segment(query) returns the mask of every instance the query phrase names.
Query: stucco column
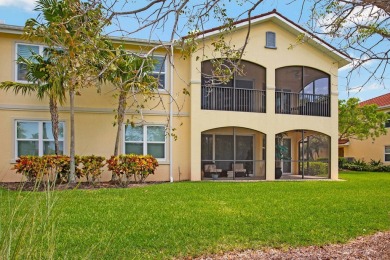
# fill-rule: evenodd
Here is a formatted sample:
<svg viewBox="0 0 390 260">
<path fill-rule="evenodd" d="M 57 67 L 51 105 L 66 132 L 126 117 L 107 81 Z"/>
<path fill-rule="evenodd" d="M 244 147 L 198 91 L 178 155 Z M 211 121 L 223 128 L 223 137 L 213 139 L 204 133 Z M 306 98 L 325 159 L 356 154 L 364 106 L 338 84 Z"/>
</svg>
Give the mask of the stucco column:
<svg viewBox="0 0 390 260">
<path fill-rule="evenodd" d="M 275 180 L 275 133 L 272 131 L 267 131 L 266 136 L 266 180 Z"/>
<path fill-rule="evenodd" d="M 331 116 L 332 124 L 332 129 L 330 137 L 331 138 L 330 143 L 330 177 L 333 181 L 338 179 L 338 91 L 332 91 L 331 94 L 331 112 L 332 118 Z"/>
<path fill-rule="evenodd" d="M 201 181 L 201 131 L 199 128 L 199 123 L 201 119 L 200 111 L 201 99 L 201 82 L 193 80 L 191 82 L 191 112 L 190 143 L 191 151 L 190 155 L 191 169 L 191 181 Z"/>
</svg>

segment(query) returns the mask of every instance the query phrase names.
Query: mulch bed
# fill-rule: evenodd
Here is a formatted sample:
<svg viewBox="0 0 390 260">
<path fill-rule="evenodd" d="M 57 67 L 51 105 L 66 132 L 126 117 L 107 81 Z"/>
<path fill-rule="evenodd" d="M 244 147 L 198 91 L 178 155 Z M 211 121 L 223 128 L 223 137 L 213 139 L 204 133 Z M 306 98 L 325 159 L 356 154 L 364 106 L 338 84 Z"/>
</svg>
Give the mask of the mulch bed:
<svg viewBox="0 0 390 260">
<path fill-rule="evenodd" d="M 358 260 L 362 259 L 379 260 L 390 259 L 390 231 L 385 232 L 379 232 L 370 236 L 361 236 L 345 244 L 333 244 L 322 246 L 313 246 L 284 249 L 278 249 L 270 248 L 263 250 L 251 250 L 227 252 L 220 255 L 213 255 L 200 257 L 195 259 L 202 260 L 207 260 L 216 259 L 220 260 L 231 259 L 281 259 L 285 260 L 290 259 L 307 259 L 312 260 L 323 259 Z"/>
<path fill-rule="evenodd" d="M 159 184 L 165 182 L 157 182 L 135 183 L 130 183 L 125 186 L 116 182 L 98 182 L 93 184 L 86 182 L 78 182 L 73 184 L 65 183 L 51 184 L 55 186 L 50 187 L 50 190 L 59 190 L 82 189 L 95 189 L 118 188 L 130 188 L 143 187 L 149 185 Z M 19 191 L 43 191 L 47 190 L 47 184 L 43 182 L 38 185 L 32 182 L 13 182 L 11 183 L 0 183 L 0 187 L 10 190 Z"/>
</svg>

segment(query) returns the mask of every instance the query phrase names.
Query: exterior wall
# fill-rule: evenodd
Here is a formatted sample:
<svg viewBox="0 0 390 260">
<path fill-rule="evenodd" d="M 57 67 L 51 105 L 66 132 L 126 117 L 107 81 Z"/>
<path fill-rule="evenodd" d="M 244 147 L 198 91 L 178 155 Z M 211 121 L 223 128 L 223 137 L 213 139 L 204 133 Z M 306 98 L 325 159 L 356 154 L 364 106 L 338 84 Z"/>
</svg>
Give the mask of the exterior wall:
<svg viewBox="0 0 390 260">
<path fill-rule="evenodd" d="M 338 98 L 337 79 L 338 63 L 326 53 L 308 44 L 300 44 L 291 49 L 289 45 L 296 45 L 297 36 L 270 21 L 252 25 L 250 38 L 244 54 L 243 59 L 260 65 L 266 68 L 266 113 L 256 113 L 201 110 L 201 61 L 222 56 L 218 53 L 214 53 L 210 44 L 212 37 L 200 42 L 198 51 L 192 55 L 191 59 L 181 60 L 179 50 L 174 53 L 174 70 L 167 62 L 166 73 L 166 85 L 177 102 L 171 103 L 171 96 L 162 90 L 158 92 L 159 98 L 148 103 L 141 116 L 131 109 L 127 113 L 125 119 L 144 122 L 148 124 L 163 124 L 169 127 L 168 115 L 173 112 L 172 127 L 176 129 L 177 141 L 167 135 L 166 148 L 166 161 L 161 161 L 155 176 L 151 176 L 148 180 L 169 181 L 171 170 L 174 180 L 201 180 L 201 132 L 228 127 L 236 127 L 240 129 L 250 129 L 256 131 L 256 142 L 260 141 L 260 135 L 266 135 L 266 155 L 265 173 L 267 180 L 273 180 L 275 171 L 275 134 L 302 129 L 322 133 L 331 137 L 330 154 L 337 155 L 338 116 L 337 111 Z M 275 114 L 275 69 L 288 66 L 308 66 L 330 74 L 331 117 Z M 76 96 L 76 154 L 94 154 L 108 157 L 113 153 L 116 130 L 112 125 L 117 102 L 112 96 L 112 86 L 106 84 L 98 95 L 95 89 L 81 89 L 81 96 Z M 22 178 L 10 170 L 15 160 L 15 119 L 32 120 L 50 120 L 47 100 L 38 101 L 35 96 L 15 96 L 11 91 L 7 92 L 1 91 L 0 100 L 0 128 L 3 137 L 0 141 L 0 145 L 6 149 L 0 149 L 0 181 L 17 181 Z M 0 81 L 13 81 L 15 77 L 15 44 L 22 41 L 19 35 L 0 33 L 0 55 L 2 59 L 0 65 Z M 238 29 L 225 37 L 226 42 L 236 46 L 242 46 L 247 33 L 246 29 Z M 69 105 L 65 104 L 61 109 L 60 120 L 65 121 L 65 154 L 69 154 Z M 264 48 L 266 31 L 276 32 L 276 49 Z M 331 179 L 338 179 L 337 156 L 331 156 Z M 127 45 L 128 49 L 137 52 L 149 50 L 151 46 L 135 44 Z M 189 83 L 190 97 L 181 94 Z M 298 144 L 299 138 L 291 135 L 293 147 Z M 101 180 L 108 180 L 111 176 L 106 172 Z M 172 148 L 172 158 L 168 157 Z M 261 158 L 258 152 L 255 159 Z M 160 50 L 159 54 L 164 54 L 164 50 Z M 293 148 L 293 154 L 298 149 Z M 197 56 L 202 57 L 197 61 Z"/>
<path fill-rule="evenodd" d="M 266 134 L 266 141 L 267 145 L 266 152 L 266 180 L 274 180 L 275 162 L 273 155 L 275 151 L 275 135 L 282 132 L 300 129 L 311 130 L 331 136 L 330 151 L 332 155 L 337 155 L 338 116 L 337 111 L 338 97 L 337 82 L 338 64 L 325 53 L 320 52 L 315 48 L 306 44 L 297 45 L 292 49 L 288 48 L 296 43 L 296 36 L 292 34 L 271 22 L 265 22 L 257 25 L 252 25 L 249 41 L 243 59 L 260 65 L 266 68 L 266 105 L 266 113 L 254 113 L 219 111 L 201 110 L 200 106 L 201 102 L 201 60 L 197 61 L 196 56 L 219 58 L 218 54 L 214 53 L 207 40 L 202 44 L 203 48 L 193 55 L 191 70 L 191 152 L 191 180 L 201 180 L 200 147 L 201 133 L 209 129 L 230 126 L 249 128 Z M 277 68 L 293 65 L 313 67 L 329 74 L 331 83 L 331 117 L 306 116 L 294 115 L 275 114 L 275 72 Z M 242 46 L 247 32 L 245 29 L 239 29 L 235 33 L 225 37 L 225 41 L 236 46 Z M 265 49 L 265 35 L 268 30 L 276 33 L 276 41 L 277 49 Z M 331 179 L 338 179 L 337 156 L 331 156 Z"/>
<path fill-rule="evenodd" d="M 344 157 L 354 157 L 355 159 L 359 159 L 368 162 L 372 159 L 377 161 L 379 160 L 385 164 L 390 165 L 390 162 L 385 162 L 384 154 L 385 146 L 390 146 L 390 128 L 387 128 L 388 133 L 375 139 L 374 141 L 370 139 L 364 140 L 363 141 L 351 139 L 350 138 L 349 145 L 344 146 Z M 382 111 L 386 112 L 390 112 L 390 108 L 387 108 L 382 110 Z"/>
<path fill-rule="evenodd" d="M 170 164 L 172 168 L 173 180 L 190 180 L 189 104 L 189 98 L 181 94 L 186 85 L 181 78 L 189 78 L 189 71 L 185 69 L 189 67 L 189 61 L 180 59 L 178 52 L 174 56 L 174 62 L 177 69 L 173 74 L 173 82 L 170 82 L 171 68 L 168 62 L 166 68 L 166 88 L 171 91 L 176 103 L 170 106 L 170 95 L 165 91 L 159 91 L 156 99 L 146 103 L 142 117 L 131 109 L 127 113 L 125 118 L 137 122 L 142 120 L 147 124 L 157 124 L 169 126 L 168 121 L 171 107 L 173 112 L 172 127 L 177 129 L 174 133 L 179 137 L 176 142 L 167 134 L 165 148 L 166 160 L 159 162 L 159 166 L 155 175 L 149 177 L 147 181 L 170 181 Z M 114 120 L 114 110 L 117 106 L 117 102 L 113 95 L 113 87 L 109 85 L 104 85 L 99 95 L 94 88 L 80 90 L 82 96 L 76 96 L 75 104 L 76 108 L 75 121 L 76 155 L 99 155 L 107 157 L 113 155 L 116 129 L 112 124 Z M 48 100 L 37 100 L 35 95 L 28 96 L 16 95 L 11 91 L 1 91 L 0 100 L 1 133 L 4 138 L 0 138 L 0 145 L 4 148 L 0 150 L 0 182 L 19 181 L 22 177 L 14 173 L 11 169 L 15 161 L 15 120 L 41 120 L 50 121 L 49 104 Z M 19 35 L 0 34 L 0 55 L 2 59 L 0 65 L 0 81 L 15 81 L 15 44 L 21 42 Z M 60 120 L 65 122 L 64 145 L 64 154 L 69 154 L 70 127 L 69 122 L 69 105 L 66 104 L 60 108 Z M 147 46 L 135 46 L 127 45 L 128 49 L 137 52 L 151 48 Z M 109 180 L 111 176 L 110 172 L 104 172 L 102 180 Z M 174 155 L 169 159 L 171 145 Z M 123 152 L 123 139 L 119 150 Z M 155 54 L 165 55 L 163 50 Z"/>
</svg>

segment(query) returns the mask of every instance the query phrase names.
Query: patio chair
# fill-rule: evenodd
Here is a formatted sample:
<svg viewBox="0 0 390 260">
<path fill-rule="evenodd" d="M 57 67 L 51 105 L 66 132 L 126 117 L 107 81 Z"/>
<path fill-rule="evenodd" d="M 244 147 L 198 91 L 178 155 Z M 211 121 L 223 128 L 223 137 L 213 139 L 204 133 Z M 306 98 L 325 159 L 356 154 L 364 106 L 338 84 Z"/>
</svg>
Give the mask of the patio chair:
<svg viewBox="0 0 390 260">
<path fill-rule="evenodd" d="M 233 163 L 232 165 L 232 169 L 235 174 L 235 177 L 245 177 L 247 172 L 248 171 L 244 168 L 244 164 L 242 163 Z"/>
<path fill-rule="evenodd" d="M 204 167 L 204 177 L 211 177 L 211 174 L 216 173 L 221 173 L 222 171 L 222 169 L 217 169 L 215 164 L 205 164 Z"/>
</svg>

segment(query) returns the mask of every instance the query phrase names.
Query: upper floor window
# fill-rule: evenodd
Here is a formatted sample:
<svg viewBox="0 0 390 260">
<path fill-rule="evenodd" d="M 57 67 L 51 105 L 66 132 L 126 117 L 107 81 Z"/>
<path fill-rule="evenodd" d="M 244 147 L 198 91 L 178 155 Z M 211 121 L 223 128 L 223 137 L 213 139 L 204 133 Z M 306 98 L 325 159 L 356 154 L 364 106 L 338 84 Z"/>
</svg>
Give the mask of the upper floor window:
<svg viewBox="0 0 390 260">
<path fill-rule="evenodd" d="M 50 121 L 31 121 L 19 120 L 15 122 L 15 127 L 16 131 L 15 136 L 15 153 L 16 157 L 27 155 L 39 156 L 51 154 L 55 154 L 55 149 L 54 138 L 52 132 L 52 125 Z M 64 150 L 64 123 L 60 121 L 59 126 L 59 154 L 63 154 Z"/>
<path fill-rule="evenodd" d="M 276 48 L 276 34 L 273 32 L 266 32 L 266 46 L 264 47 L 269 48 Z"/>
<path fill-rule="evenodd" d="M 17 45 L 16 43 L 16 55 L 15 60 L 16 60 L 20 57 L 27 58 L 31 57 L 34 54 L 38 54 L 43 55 L 43 53 L 44 47 L 39 45 L 26 44 L 22 44 L 18 43 Z M 27 71 L 26 65 L 16 63 L 16 81 L 26 81 L 26 77 Z"/>
<path fill-rule="evenodd" d="M 390 128 L 390 116 L 390 112 L 387 112 L 387 114 L 389 119 L 386 121 L 385 126 L 386 128 Z"/>
<path fill-rule="evenodd" d="M 390 146 L 385 146 L 385 159 L 384 157 L 385 161 L 386 162 L 390 162 Z"/>
<path fill-rule="evenodd" d="M 137 126 L 133 127 L 130 125 L 125 125 L 124 141 L 124 154 L 133 154 L 144 155 L 148 154 L 151 155 L 157 159 L 165 159 L 165 148 L 166 144 L 165 131 L 165 126 L 157 125 L 151 125 Z"/>
<path fill-rule="evenodd" d="M 157 62 L 154 67 L 152 75 L 156 78 L 158 79 L 158 88 L 161 89 L 165 89 L 166 83 L 166 60 L 165 56 L 153 56 L 153 60 L 154 58 Z"/>
</svg>

